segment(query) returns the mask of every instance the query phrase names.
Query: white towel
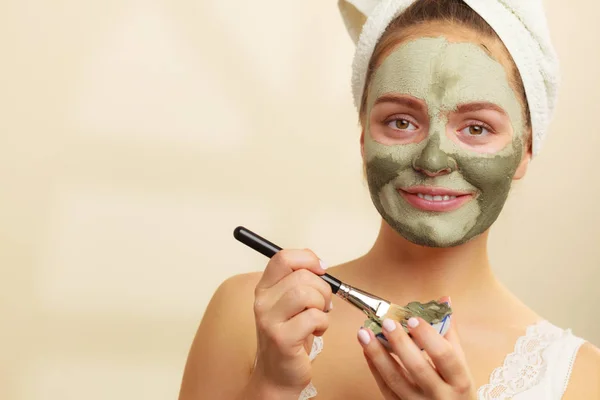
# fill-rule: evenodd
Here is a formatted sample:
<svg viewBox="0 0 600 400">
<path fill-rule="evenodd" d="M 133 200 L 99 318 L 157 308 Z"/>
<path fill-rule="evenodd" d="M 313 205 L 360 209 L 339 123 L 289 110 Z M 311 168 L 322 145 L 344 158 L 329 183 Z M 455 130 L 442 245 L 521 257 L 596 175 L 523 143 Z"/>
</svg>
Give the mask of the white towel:
<svg viewBox="0 0 600 400">
<path fill-rule="evenodd" d="M 533 137 L 532 150 L 534 156 L 538 154 L 547 133 L 549 123 L 555 107 L 559 80 L 559 63 L 551 41 L 542 0 L 463 0 L 491 26 L 501 39 L 513 58 L 522 78 L 530 110 Z M 352 86 L 355 105 L 359 109 L 369 61 L 377 43 L 388 25 L 407 8 L 417 0 L 338 0 L 338 5 L 349 33 L 356 44 L 356 50 L 353 62 Z"/>
</svg>

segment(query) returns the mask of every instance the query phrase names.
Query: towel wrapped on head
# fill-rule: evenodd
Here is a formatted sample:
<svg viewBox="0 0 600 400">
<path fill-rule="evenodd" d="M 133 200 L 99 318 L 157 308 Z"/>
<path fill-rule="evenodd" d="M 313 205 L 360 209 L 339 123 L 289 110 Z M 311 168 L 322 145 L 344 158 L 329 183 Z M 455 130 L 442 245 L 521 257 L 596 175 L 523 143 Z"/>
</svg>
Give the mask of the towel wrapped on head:
<svg viewBox="0 0 600 400">
<path fill-rule="evenodd" d="M 532 137 L 532 150 L 533 156 L 537 155 L 546 136 L 548 128 L 556 103 L 559 80 L 559 63 L 551 41 L 542 0 L 462 0 L 486 21 L 501 39 L 511 55 L 520 73 L 524 86 L 531 117 Z M 360 108 L 369 62 L 378 41 L 389 24 L 406 9 L 418 0 L 338 0 L 338 5 L 348 31 L 357 46 L 353 63 L 352 88 L 356 107 Z"/>
</svg>

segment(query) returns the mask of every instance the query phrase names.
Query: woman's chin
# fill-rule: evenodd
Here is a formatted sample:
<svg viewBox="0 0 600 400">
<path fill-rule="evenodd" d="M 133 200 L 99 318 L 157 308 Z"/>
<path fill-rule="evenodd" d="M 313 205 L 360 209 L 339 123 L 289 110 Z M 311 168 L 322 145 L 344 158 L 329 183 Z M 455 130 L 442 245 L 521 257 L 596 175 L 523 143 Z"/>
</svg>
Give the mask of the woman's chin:
<svg viewBox="0 0 600 400">
<path fill-rule="evenodd" d="M 392 229 L 409 242 L 420 246 L 436 248 L 448 248 L 460 246 L 472 240 L 477 235 L 466 235 L 454 225 L 450 224 L 437 224 L 430 221 L 399 221 L 395 220 L 388 215 L 385 219 Z"/>
</svg>

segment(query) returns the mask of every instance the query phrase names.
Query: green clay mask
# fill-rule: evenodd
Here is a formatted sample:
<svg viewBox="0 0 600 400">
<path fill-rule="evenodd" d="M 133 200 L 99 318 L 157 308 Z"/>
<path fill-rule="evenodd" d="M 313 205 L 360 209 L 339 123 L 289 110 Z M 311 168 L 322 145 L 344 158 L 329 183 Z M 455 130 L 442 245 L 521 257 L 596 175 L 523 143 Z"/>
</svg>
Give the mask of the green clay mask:
<svg viewBox="0 0 600 400">
<path fill-rule="evenodd" d="M 448 247 L 462 244 L 487 230 L 497 218 L 507 198 L 513 178 L 522 158 L 525 129 L 522 106 L 510 85 L 506 70 L 480 46 L 470 43 L 451 43 L 443 37 L 417 39 L 403 44 L 392 51 L 374 73 L 367 97 L 367 120 L 365 128 L 364 149 L 367 178 L 372 199 L 377 209 L 387 223 L 402 236 L 414 243 L 434 247 Z M 433 210 L 416 206 L 407 199 L 405 190 L 418 187 L 435 188 L 460 193 L 458 197 L 464 200 L 459 207 L 448 210 Z M 391 98 L 408 98 L 420 106 L 412 106 L 403 101 L 385 100 Z"/>
</svg>

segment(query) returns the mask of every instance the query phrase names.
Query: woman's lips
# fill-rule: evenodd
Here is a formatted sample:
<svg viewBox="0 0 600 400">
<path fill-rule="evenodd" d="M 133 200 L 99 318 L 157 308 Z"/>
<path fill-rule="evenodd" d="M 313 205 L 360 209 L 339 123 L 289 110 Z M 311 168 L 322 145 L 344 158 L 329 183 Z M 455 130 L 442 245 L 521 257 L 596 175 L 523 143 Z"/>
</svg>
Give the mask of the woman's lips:
<svg viewBox="0 0 600 400">
<path fill-rule="evenodd" d="M 398 189 L 399 194 L 411 205 L 416 208 L 424 211 L 441 212 L 446 212 L 453 211 L 459 208 L 474 197 L 473 193 L 462 192 L 439 187 L 412 187 L 406 188 Z"/>
</svg>

